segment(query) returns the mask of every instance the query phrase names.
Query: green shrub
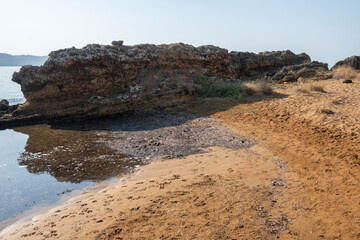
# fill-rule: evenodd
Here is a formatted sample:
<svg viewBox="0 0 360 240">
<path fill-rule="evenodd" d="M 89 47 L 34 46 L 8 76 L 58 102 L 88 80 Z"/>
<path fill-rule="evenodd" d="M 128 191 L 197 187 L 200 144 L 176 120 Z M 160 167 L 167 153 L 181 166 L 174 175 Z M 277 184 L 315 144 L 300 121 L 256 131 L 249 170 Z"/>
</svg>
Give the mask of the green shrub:
<svg viewBox="0 0 360 240">
<path fill-rule="evenodd" d="M 198 89 L 198 93 L 200 97 L 209 97 L 232 98 L 236 98 L 240 100 L 242 100 L 246 95 L 247 97 L 247 89 L 242 83 L 236 82 L 227 81 L 220 79 L 216 79 L 205 77 L 197 76 L 199 77 L 195 77 L 195 83 L 201 85 L 200 89 Z"/>
</svg>

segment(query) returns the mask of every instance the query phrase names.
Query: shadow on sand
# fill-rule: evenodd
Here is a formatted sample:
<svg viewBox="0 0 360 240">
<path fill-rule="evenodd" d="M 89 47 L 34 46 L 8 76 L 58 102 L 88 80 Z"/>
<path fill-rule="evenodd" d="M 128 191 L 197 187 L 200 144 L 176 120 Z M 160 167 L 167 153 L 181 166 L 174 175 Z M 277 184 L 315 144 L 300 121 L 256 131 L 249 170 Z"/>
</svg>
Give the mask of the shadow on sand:
<svg viewBox="0 0 360 240">
<path fill-rule="evenodd" d="M 29 136 L 25 150 L 18 160 L 20 165 L 26 165 L 29 172 L 36 174 L 46 172 L 52 175 L 59 181 L 65 181 L 75 183 L 81 182 L 86 180 L 97 181 L 124 174 L 132 170 L 135 166 L 145 164 L 155 158 L 165 159 L 180 158 L 193 154 L 206 152 L 206 148 L 217 146 L 236 149 L 249 147 L 255 143 L 251 139 L 243 138 L 231 130 L 221 125 L 219 120 L 209 117 L 209 115 L 220 111 L 224 111 L 238 105 L 256 101 L 265 101 L 277 98 L 283 98 L 287 95 L 274 94 L 270 96 L 252 97 L 242 101 L 227 99 L 198 99 L 189 104 L 183 109 L 132 114 L 82 121 L 69 120 L 55 123 L 20 127 L 13 129 Z"/>
</svg>

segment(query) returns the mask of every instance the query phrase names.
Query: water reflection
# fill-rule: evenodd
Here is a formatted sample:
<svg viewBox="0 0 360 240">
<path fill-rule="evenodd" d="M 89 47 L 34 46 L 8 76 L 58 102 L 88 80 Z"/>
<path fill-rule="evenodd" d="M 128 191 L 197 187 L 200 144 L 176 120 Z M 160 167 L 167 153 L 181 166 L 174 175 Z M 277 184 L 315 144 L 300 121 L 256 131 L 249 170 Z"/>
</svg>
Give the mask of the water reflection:
<svg viewBox="0 0 360 240">
<path fill-rule="evenodd" d="M 24 211 L 29 209 L 38 204 L 51 204 L 55 202 L 59 199 L 59 194 L 66 190 L 70 191 L 88 186 L 91 182 L 86 182 L 79 184 L 65 183 L 67 182 L 60 183 L 48 174 L 39 174 L 35 175 L 28 172 L 25 166 L 19 165 L 17 159 L 23 151 L 28 138 L 28 136 L 24 134 L 18 133 L 12 130 L 0 131 L 0 190 L 0 229 L 4 227 L 4 221 L 19 214 Z"/>
<path fill-rule="evenodd" d="M 136 165 L 141 164 L 139 161 L 127 158 L 106 146 L 103 138 L 100 142 L 99 131 L 87 131 L 56 129 L 51 128 L 49 125 L 37 125 L 35 126 L 20 127 L 13 130 L 8 130 L 0 131 L 0 230 L 13 221 L 11 219 L 24 211 L 28 210 L 35 206 L 44 205 L 50 205 L 55 203 L 65 194 L 74 190 L 83 189 L 100 181 L 108 179 L 122 174 L 130 170 Z"/>
<path fill-rule="evenodd" d="M 58 129 L 53 128 L 48 125 L 36 125 L 16 128 L 15 131 L 27 134 L 29 137 L 25 150 L 18 159 L 20 165 L 26 165 L 27 170 L 31 173 L 37 174 L 46 172 L 55 177 L 60 182 L 64 182 L 79 183 L 83 181 L 95 181 L 104 180 L 109 178 L 126 172 L 135 165 L 142 164 L 138 161 L 127 157 L 108 147 L 100 137 L 102 131 L 85 131 Z"/>
</svg>

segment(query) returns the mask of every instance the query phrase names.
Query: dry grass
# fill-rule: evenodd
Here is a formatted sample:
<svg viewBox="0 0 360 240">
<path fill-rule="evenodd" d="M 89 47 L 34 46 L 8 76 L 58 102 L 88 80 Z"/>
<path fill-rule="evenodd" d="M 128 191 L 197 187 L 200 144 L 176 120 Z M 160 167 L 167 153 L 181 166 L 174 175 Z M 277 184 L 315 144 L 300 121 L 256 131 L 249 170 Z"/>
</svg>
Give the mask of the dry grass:
<svg viewBox="0 0 360 240">
<path fill-rule="evenodd" d="M 334 74 L 334 78 L 339 79 L 351 80 L 355 79 L 359 79 L 360 81 L 360 73 L 358 72 L 354 69 L 350 67 L 342 66 L 341 66 L 332 70 L 332 71 Z"/>
<path fill-rule="evenodd" d="M 252 95 L 270 95 L 273 93 L 273 89 L 271 85 L 267 82 L 263 80 L 256 80 L 258 81 L 247 82 L 243 84 L 245 85 L 247 94 L 251 96 Z"/>
<path fill-rule="evenodd" d="M 305 82 L 307 83 L 302 83 L 302 84 L 298 86 L 296 90 L 297 92 L 308 93 L 312 91 L 321 92 L 326 92 L 324 88 L 326 88 L 325 87 L 324 83 L 320 82 Z"/>
<path fill-rule="evenodd" d="M 322 83 L 316 82 L 312 82 L 314 83 L 308 83 L 309 85 L 310 90 L 313 91 L 321 92 L 325 92 L 324 88 L 324 84 Z"/>
</svg>

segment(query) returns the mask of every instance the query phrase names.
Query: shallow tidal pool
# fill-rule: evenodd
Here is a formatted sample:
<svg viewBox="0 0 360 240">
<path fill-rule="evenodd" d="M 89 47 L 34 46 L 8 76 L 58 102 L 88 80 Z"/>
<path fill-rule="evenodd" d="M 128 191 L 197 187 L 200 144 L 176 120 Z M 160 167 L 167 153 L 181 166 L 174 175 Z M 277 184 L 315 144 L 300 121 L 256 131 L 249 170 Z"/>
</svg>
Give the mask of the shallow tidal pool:
<svg viewBox="0 0 360 240">
<path fill-rule="evenodd" d="M 35 208 L 40 209 L 56 204 L 59 200 L 71 195 L 76 191 L 96 184 L 102 181 L 117 181 L 115 177 L 125 173 L 138 164 L 138 162 L 124 160 L 124 156 L 98 142 L 99 131 L 88 131 L 57 129 L 45 124 L 0 131 L 0 230 L 4 228 Z"/>
</svg>

